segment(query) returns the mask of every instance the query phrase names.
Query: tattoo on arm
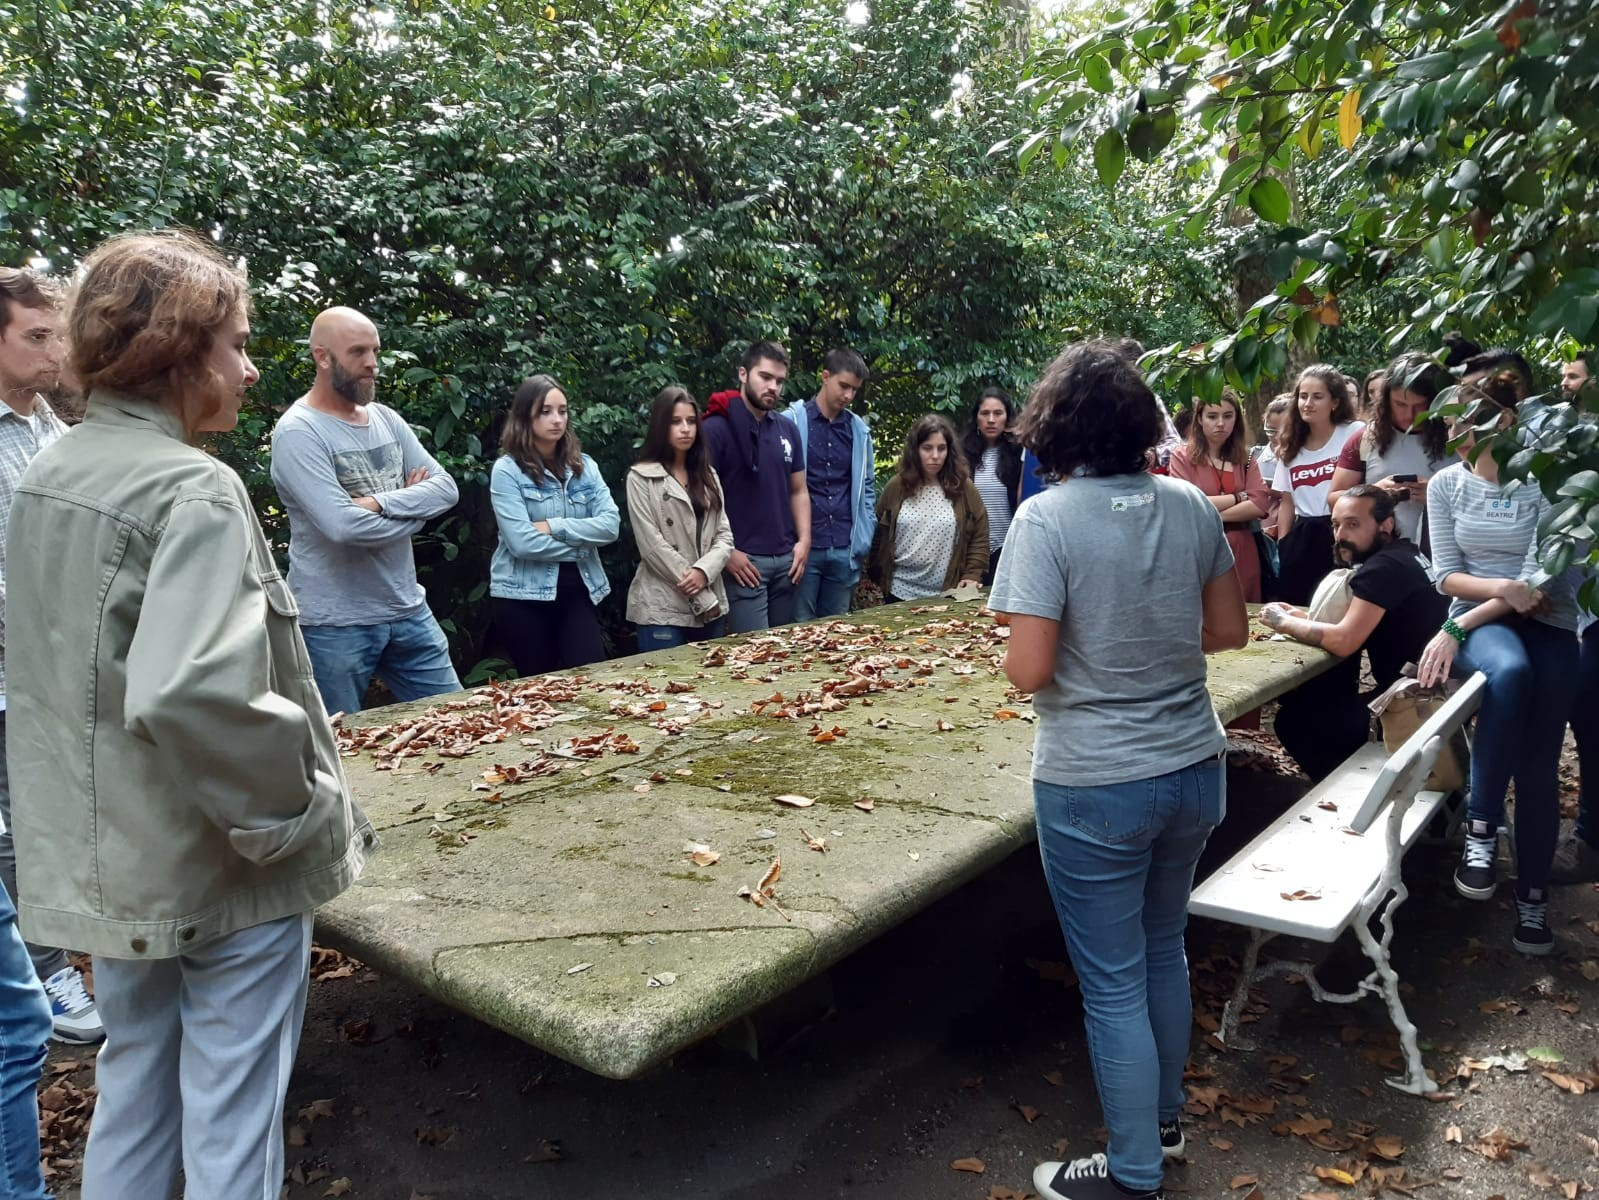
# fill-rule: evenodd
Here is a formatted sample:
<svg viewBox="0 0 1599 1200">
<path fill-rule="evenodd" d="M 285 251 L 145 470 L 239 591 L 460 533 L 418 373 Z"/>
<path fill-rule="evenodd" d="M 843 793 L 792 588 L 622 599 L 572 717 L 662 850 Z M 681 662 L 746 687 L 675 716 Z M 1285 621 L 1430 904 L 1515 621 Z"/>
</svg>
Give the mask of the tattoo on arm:
<svg viewBox="0 0 1599 1200">
<path fill-rule="evenodd" d="M 1306 619 L 1295 619 L 1293 621 L 1295 627 L 1291 632 L 1293 637 L 1301 642 L 1318 647 L 1322 646 L 1325 628 L 1322 623 Z"/>
</svg>

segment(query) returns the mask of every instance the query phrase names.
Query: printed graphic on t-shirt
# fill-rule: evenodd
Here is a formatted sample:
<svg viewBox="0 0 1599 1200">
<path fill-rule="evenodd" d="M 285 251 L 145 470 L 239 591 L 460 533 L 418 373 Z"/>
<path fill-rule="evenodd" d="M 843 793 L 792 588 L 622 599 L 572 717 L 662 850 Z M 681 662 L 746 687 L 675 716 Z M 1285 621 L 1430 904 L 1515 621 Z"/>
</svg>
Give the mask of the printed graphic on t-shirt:
<svg viewBox="0 0 1599 1200">
<path fill-rule="evenodd" d="M 1321 461 L 1291 466 L 1289 470 L 1291 488 L 1314 487 L 1331 481 L 1337 467 L 1336 456 Z"/>
<path fill-rule="evenodd" d="M 403 484 L 403 450 L 398 442 L 389 442 L 382 445 L 363 450 L 359 449 L 334 452 L 332 461 L 338 482 L 351 497 L 371 496 L 386 491 L 399 489 Z"/>
<path fill-rule="evenodd" d="M 792 466 L 794 459 L 792 442 L 786 435 L 780 438 L 783 447 L 784 459 L 786 465 Z"/>
</svg>

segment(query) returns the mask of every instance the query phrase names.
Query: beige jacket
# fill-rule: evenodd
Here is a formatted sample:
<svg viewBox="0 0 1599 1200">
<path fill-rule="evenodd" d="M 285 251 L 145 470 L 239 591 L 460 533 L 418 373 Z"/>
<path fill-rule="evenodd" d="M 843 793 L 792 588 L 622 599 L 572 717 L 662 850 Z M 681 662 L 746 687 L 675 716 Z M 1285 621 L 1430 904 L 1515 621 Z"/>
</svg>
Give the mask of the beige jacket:
<svg viewBox="0 0 1599 1200">
<path fill-rule="evenodd" d="M 729 611 L 722 572 L 735 546 L 725 504 L 698 524 L 688 493 L 662 464 L 645 462 L 634 465 L 627 476 L 626 490 L 628 512 L 641 560 L 628 592 L 626 615 L 634 624 L 700 626 Z M 691 599 L 676 591 L 675 583 L 693 566 L 704 572 L 710 585 Z M 721 484 L 713 471 L 718 493 Z"/>
<path fill-rule="evenodd" d="M 34 457 L 18 488 L 11 513 L 7 556 L 9 684 L 7 746 L 23 931 L 30 940 L 117 958 L 169 958 L 242 928 L 311 910 L 355 881 L 376 838 L 350 796 L 296 620 L 297 609 L 236 473 L 182 439 L 178 420 L 152 402 L 95 392 L 83 423 Z"/>
</svg>

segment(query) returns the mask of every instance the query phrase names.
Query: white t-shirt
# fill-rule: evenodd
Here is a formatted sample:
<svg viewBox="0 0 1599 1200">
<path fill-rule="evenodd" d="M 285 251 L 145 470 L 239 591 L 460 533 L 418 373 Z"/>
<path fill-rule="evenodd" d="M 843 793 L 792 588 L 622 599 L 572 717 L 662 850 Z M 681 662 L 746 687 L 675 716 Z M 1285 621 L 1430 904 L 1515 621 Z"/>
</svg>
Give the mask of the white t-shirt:
<svg viewBox="0 0 1599 1200">
<path fill-rule="evenodd" d="M 1278 462 L 1273 482 L 1273 491 L 1292 494 L 1295 516 L 1300 517 L 1326 516 L 1331 511 L 1327 499 L 1339 456 L 1346 442 L 1360 434 L 1365 426 L 1359 422 L 1350 422 L 1334 427 L 1326 443 L 1317 449 L 1303 449 L 1292 459 Z"/>
<path fill-rule="evenodd" d="M 953 504 L 939 485 L 923 485 L 902 502 L 896 528 L 896 551 L 892 588 L 893 594 L 900 599 L 921 599 L 942 591 L 954 549 L 957 531 Z"/>
</svg>

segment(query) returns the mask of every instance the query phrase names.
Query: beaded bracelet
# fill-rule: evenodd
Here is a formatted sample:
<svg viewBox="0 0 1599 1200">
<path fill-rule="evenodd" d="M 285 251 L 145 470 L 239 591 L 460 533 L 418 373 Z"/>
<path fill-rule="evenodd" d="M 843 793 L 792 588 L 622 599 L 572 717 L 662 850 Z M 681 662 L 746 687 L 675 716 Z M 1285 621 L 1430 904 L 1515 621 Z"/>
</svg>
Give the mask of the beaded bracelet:
<svg viewBox="0 0 1599 1200">
<path fill-rule="evenodd" d="M 1462 645 L 1467 639 L 1467 631 L 1461 628 L 1453 618 L 1446 618 L 1441 627 L 1441 631 L 1447 634 Z"/>
</svg>

